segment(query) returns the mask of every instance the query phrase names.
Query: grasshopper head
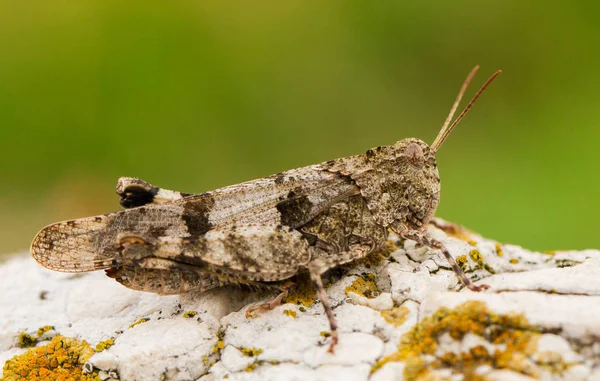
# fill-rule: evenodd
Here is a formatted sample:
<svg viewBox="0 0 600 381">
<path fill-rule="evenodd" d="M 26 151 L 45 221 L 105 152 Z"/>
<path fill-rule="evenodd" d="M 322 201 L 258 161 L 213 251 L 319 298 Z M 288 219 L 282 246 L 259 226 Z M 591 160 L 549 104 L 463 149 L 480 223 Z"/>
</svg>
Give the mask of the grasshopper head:
<svg viewBox="0 0 600 381">
<path fill-rule="evenodd" d="M 366 155 L 358 155 L 323 163 L 322 167 L 326 170 L 339 173 L 349 177 L 355 182 L 366 202 L 368 209 L 377 223 L 386 228 L 390 228 L 398 234 L 407 229 L 419 229 L 429 222 L 434 215 L 440 200 L 440 180 L 437 168 L 435 154 L 452 130 L 465 115 L 481 93 L 500 72 L 496 72 L 482 87 L 454 122 L 450 123 L 467 86 L 479 67 L 475 67 L 466 79 L 445 123 L 431 146 L 418 139 L 411 138 L 402 140 L 391 146 L 382 146 L 367 150 Z"/>
<path fill-rule="evenodd" d="M 396 219 L 390 227 L 397 232 L 403 229 L 417 229 L 428 223 L 434 215 L 440 200 L 440 180 L 436 162 L 435 154 L 455 127 L 464 117 L 477 99 L 485 89 L 502 71 L 498 71 L 489 78 L 457 118 L 452 122 L 453 116 L 468 85 L 478 69 L 477 65 L 468 75 L 443 126 L 431 146 L 418 139 L 405 139 L 396 143 L 393 147 L 394 154 L 392 156 L 396 158 L 396 173 L 403 179 L 402 190 L 402 198 L 396 202 L 405 209 L 396 215 Z"/>
<path fill-rule="evenodd" d="M 434 215 L 440 200 L 440 180 L 434 151 L 423 141 L 413 138 L 398 141 L 392 148 L 394 153 L 390 156 L 395 157 L 394 170 L 400 180 L 399 186 L 402 192 L 395 193 L 401 197 L 396 202 L 400 209 L 395 222 L 405 225 L 412 229 L 416 229 L 427 223 Z"/>
</svg>

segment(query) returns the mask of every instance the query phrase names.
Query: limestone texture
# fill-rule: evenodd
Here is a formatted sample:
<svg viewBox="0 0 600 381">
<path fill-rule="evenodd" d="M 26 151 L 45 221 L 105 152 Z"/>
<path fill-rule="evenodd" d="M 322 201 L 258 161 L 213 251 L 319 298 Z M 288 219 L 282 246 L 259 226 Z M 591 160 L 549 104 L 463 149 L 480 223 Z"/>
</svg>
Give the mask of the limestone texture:
<svg viewBox="0 0 600 381">
<path fill-rule="evenodd" d="M 339 326 L 340 340 L 334 354 L 328 353 L 329 327 L 320 302 L 316 300 L 310 286 L 303 283 L 278 308 L 247 319 L 245 310 L 274 296 L 269 292 L 226 287 L 197 295 L 162 296 L 129 290 L 101 273 L 65 274 L 45 270 L 26 254 L 9 256 L 0 265 L 0 361 L 3 380 L 59 379 L 59 375 L 73 375 L 74 379 L 107 380 L 376 380 L 600 380 L 600 250 L 540 253 L 486 239 L 463 228 L 436 219 L 436 226 L 430 225 L 428 234 L 444 243 L 473 282 L 489 284 L 491 289 L 477 294 L 463 288 L 440 252 L 393 236 L 384 251 L 365 260 L 330 271 L 325 280 Z"/>
</svg>

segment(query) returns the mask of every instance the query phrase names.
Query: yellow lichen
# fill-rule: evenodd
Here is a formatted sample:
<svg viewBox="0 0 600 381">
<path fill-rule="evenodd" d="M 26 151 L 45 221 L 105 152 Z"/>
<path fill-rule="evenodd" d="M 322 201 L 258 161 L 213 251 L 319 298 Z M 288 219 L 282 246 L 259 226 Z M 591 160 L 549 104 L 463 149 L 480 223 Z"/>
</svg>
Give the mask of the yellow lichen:
<svg viewBox="0 0 600 381">
<path fill-rule="evenodd" d="M 100 352 L 105 350 L 109 348 L 114 345 L 115 339 L 116 338 L 112 337 L 108 339 L 100 342 L 96 344 L 95 350 L 96 352 Z"/>
<path fill-rule="evenodd" d="M 284 303 L 290 303 L 304 306 L 305 307 L 311 307 L 316 300 L 316 294 L 309 277 L 307 276 L 302 276 L 297 278 L 295 286 L 291 289 L 287 296 L 281 301 Z"/>
<path fill-rule="evenodd" d="M 453 309 L 441 308 L 418 324 L 402 337 L 398 351 L 378 361 L 371 371 L 376 371 L 386 363 L 392 361 L 401 361 L 405 363 L 404 376 L 405 380 L 424 380 L 432 370 L 449 367 L 466 375 L 472 374 L 478 366 L 487 365 L 499 369 L 508 369 L 530 376 L 537 376 L 535 367 L 532 363 L 531 358 L 537 347 L 537 340 L 540 335 L 535 328 L 520 314 L 498 315 L 487 309 L 485 303 L 478 301 L 468 301 Z M 448 352 L 434 357 L 438 346 L 438 340 L 443 334 L 448 334 L 456 340 L 461 340 L 468 333 L 477 335 L 499 347 L 492 354 L 481 344 L 461 353 Z"/>
<path fill-rule="evenodd" d="M 382 316 L 388 323 L 392 324 L 396 327 L 400 326 L 406 321 L 406 317 L 410 311 L 407 307 L 403 306 L 395 307 L 389 310 L 380 311 Z"/>
<path fill-rule="evenodd" d="M 471 246 L 476 246 L 477 244 L 478 243 L 474 240 L 471 239 L 466 242 Z"/>
<path fill-rule="evenodd" d="M 187 311 L 183 313 L 183 317 L 186 318 L 192 318 L 196 316 L 197 314 L 197 312 L 195 311 Z"/>
<path fill-rule="evenodd" d="M 212 353 L 217 353 L 221 351 L 224 348 L 225 344 L 224 342 L 225 332 L 224 330 L 219 330 L 216 335 L 217 339 L 215 345 L 213 345 L 212 349 Z"/>
<path fill-rule="evenodd" d="M 502 257 L 504 253 L 503 252 L 502 245 L 500 243 L 496 243 L 495 245 L 495 249 L 497 254 L 497 256 Z"/>
<path fill-rule="evenodd" d="M 466 270 L 467 258 L 467 256 L 465 255 L 461 255 L 457 257 L 456 258 L 456 263 L 464 270 L 462 271 Z"/>
<path fill-rule="evenodd" d="M 47 325 L 47 326 L 40 327 L 37 331 L 37 336 L 38 338 L 42 336 L 47 332 L 55 329 L 54 326 Z"/>
<path fill-rule="evenodd" d="M 30 349 L 26 352 L 20 355 L 15 356 L 4 363 L 3 372 L 3 381 L 24 380 L 80 380 L 84 381 L 91 380 L 99 380 L 97 373 L 87 374 L 83 374 L 82 367 L 95 352 L 87 342 L 68 338 L 61 335 L 56 335 L 48 344 Z"/>
<path fill-rule="evenodd" d="M 289 316 L 295 319 L 297 316 L 296 312 L 293 310 L 287 309 L 283 311 L 283 313 L 284 315 Z"/>
<path fill-rule="evenodd" d="M 512 264 L 516 264 L 519 263 L 519 260 L 515 258 L 513 258 L 508 261 Z"/>
<path fill-rule="evenodd" d="M 383 260 L 389 258 L 391 254 L 395 252 L 398 248 L 395 242 L 391 240 L 387 240 L 380 249 L 371 253 L 365 257 L 358 260 L 352 262 L 352 266 L 364 266 L 370 268 L 379 264 Z"/>
<path fill-rule="evenodd" d="M 22 348 L 33 347 L 37 343 L 37 339 L 33 336 L 26 333 L 27 332 L 23 332 L 19 335 L 18 342 L 18 346 Z"/>
<path fill-rule="evenodd" d="M 320 333 L 320 337 L 321 336 L 326 338 L 331 336 L 331 333 L 328 331 L 321 331 Z"/>
<path fill-rule="evenodd" d="M 374 298 L 379 295 L 379 290 L 375 282 L 375 276 L 369 273 L 362 276 L 357 277 L 352 284 L 345 289 L 346 295 L 347 295 L 351 292 L 369 298 Z"/>
<path fill-rule="evenodd" d="M 483 257 L 479 250 L 475 249 L 474 249 L 470 251 L 469 255 L 474 262 L 476 262 L 481 268 L 483 265 Z"/>
<path fill-rule="evenodd" d="M 41 338 L 45 333 L 49 331 L 54 330 L 54 326 L 46 326 L 40 327 L 37 331 L 35 336 L 27 333 L 23 332 L 19 334 L 17 346 L 23 348 L 32 347 L 42 340 L 48 340 L 51 338 L 47 338 L 41 339 Z"/>
<path fill-rule="evenodd" d="M 264 351 L 260 348 L 242 348 L 241 351 L 244 356 L 251 357 L 257 356 L 263 352 Z"/>
<path fill-rule="evenodd" d="M 135 322 L 130 325 L 129 328 L 132 328 L 138 325 L 146 322 L 150 320 L 150 318 L 144 317 L 146 318 L 142 318 Z"/>
<path fill-rule="evenodd" d="M 258 366 L 257 363 L 251 363 L 253 364 L 249 364 L 245 369 L 245 372 L 250 372 L 254 371 L 257 367 Z"/>
</svg>

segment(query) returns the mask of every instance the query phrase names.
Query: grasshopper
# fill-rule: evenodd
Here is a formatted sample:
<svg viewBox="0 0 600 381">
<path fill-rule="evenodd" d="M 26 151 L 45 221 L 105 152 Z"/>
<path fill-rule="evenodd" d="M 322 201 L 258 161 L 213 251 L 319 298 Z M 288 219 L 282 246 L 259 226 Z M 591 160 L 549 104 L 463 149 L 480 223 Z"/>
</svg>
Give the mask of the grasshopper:
<svg viewBox="0 0 600 381">
<path fill-rule="evenodd" d="M 330 269 L 362 258 L 379 249 L 386 241 L 390 230 L 402 237 L 441 251 L 464 286 L 473 291 L 481 291 L 489 286 L 472 284 L 442 243 L 426 235 L 426 226 L 434 216 L 440 197 L 440 182 L 435 155 L 456 125 L 462 120 L 478 97 L 500 72 L 491 76 L 457 118 L 452 120 L 461 99 L 478 66 L 466 78 L 446 120 L 431 147 L 419 139 L 408 138 L 391 145 L 370 149 L 364 154 L 341 158 L 198 194 L 183 193 L 159 188 L 137 178 L 125 177 L 119 179 L 116 188 L 123 210 L 107 214 L 55 223 L 42 229 L 32 241 L 31 254 L 44 267 L 61 272 L 83 272 L 101 270 L 128 288 L 165 295 L 204 291 L 229 284 L 271 287 L 281 291 L 276 298 L 252 310 L 268 310 L 278 305 L 288 292 L 291 277 L 308 272 L 326 313 L 331 329 L 331 353 L 338 340 L 337 325 L 321 276 Z"/>
</svg>

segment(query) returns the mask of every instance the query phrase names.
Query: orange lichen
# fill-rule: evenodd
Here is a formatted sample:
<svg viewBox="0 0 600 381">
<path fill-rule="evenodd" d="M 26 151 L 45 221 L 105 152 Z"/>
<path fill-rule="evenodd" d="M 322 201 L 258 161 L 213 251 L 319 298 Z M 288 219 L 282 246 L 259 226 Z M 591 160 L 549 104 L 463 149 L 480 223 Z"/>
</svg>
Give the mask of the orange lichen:
<svg viewBox="0 0 600 381">
<path fill-rule="evenodd" d="M 90 380 L 99 380 L 97 373 L 84 374 L 82 368 L 94 352 L 93 348 L 86 342 L 68 338 L 61 335 L 56 335 L 48 344 L 30 349 L 26 352 L 20 355 L 15 356 L 7 361 L 3 368 L 3 381 L 24 380 L 32 381 L 43 380 L 81 380 L 85 381 Z"/>
<path fill-rule="evenodd" d="M 468 301 L 451 310 L 447 308 L 441 308 L 432 315 L 426 318 L 402 337 L 398 351 L 378 361 L 372 371 L 376 371 L 386 363 L 392 361 L 401 361 L 405 363 L 404 376 L 405 380 L 420 380 L 430 376 L 432 370 L 450 367 L 456 372 L 460 372 L 465 375 L 472 374 L 478 366 L 487 365 L 499 369 L 509 369 L 530 376 L 537 376 L 535 361 L 532 366 L 531 358 L 537 347 L 537 340 L 540 335 L 535 328 L 520 314 L 499 315 L 488 310 L 484 302 L 477 301 Z M 436 355 L 440 336 L 447 334 L 456 340 L 462 340 L 467 333 L 478 335 L 491 344 L 499 346 L 492 354 L 484 345 L 477 345 L 462 353 L 448 352 Z"/>
</svg>

